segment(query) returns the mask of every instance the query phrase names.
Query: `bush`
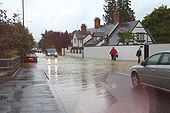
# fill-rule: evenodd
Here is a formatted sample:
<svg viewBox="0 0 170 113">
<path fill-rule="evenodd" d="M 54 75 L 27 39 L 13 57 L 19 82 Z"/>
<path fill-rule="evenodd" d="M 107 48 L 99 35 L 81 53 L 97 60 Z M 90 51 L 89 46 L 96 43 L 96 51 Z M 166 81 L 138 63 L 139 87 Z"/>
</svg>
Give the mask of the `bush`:
<svg viewBox="0 0 170 113">
<path fill-rule="evenodd" d="M 7 58 L 19 55 L 23 55 L 24 54 L 28 51 L 29 51 L 33 48 L 35 43 L 33 38 L 32 34 L 29 33 L 29 30 L 22 25 L 21 22 L 18 21 L 18 16 L 20 15 L 14 14 L 14 15 L 12 19 L 8 18 L 6 14 L 6 11 L 0 9 L 0 28 L 4 28 L 2 29 L 0 29 L 0 58 Z"/>
<path fill-rule="evenodd" d="M 9 50 L 3 51 L 0 52 L 0 58 L 11 58 L 17 56 L 17 52 L 14 48 L 13 50 Z"/>
</svg>

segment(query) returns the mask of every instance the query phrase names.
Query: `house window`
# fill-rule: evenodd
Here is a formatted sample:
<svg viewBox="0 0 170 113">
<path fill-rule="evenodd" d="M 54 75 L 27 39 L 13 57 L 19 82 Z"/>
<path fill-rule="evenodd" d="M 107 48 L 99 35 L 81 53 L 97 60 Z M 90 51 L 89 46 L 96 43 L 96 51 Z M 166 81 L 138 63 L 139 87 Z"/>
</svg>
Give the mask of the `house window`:
<svg viewBox="0 0 170 113">
<path fill-rule="evenodd" d="M 144 41 L 144 34 L 136 34 L 136 37 L 137 41 Z"/>
</svg>

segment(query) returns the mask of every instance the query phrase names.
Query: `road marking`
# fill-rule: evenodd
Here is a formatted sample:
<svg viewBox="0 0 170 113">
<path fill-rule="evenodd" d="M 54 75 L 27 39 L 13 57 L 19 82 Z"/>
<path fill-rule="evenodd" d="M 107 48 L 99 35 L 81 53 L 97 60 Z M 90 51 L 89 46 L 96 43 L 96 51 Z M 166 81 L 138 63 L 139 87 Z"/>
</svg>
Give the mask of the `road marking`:
<svg viewBox="0 0 170 113">
<path fill-rule="evenodd" d="M 49 78 L 46 72 L 44 71 L 43 71 L 46 78 L 49 80 Z"/>
<path fill-rule="evenodd" d="M 19 67 L 12 76 L 13 78 L 21 68 L 22 67 Z"/>
</svg>

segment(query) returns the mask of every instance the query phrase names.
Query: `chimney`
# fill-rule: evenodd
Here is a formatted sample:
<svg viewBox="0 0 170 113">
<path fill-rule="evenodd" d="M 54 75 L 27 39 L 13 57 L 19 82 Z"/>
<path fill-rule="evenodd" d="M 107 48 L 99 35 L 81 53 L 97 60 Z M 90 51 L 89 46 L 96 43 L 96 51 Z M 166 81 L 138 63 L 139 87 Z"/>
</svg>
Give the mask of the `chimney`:
<svg viewBox="0 0 170 113">
<path fill-rule="evenodd" d="M 85 34 L 86 32 L 86 26 L 87 25 L 83 24 L 81 26 L 81 34 Z"/>
<path fill-rule="evenodd" d="M 97 16 L 94 20 L 95 22 L 95 28 L 99 28 L 100 26 L 100 20 Z"/>
<path fill-rule="evenodd" d="M 115 12 L 114 15 L 114 22 L 115 24 L 120 23 L 120 16 L 119 12 Z"/>
</svg>

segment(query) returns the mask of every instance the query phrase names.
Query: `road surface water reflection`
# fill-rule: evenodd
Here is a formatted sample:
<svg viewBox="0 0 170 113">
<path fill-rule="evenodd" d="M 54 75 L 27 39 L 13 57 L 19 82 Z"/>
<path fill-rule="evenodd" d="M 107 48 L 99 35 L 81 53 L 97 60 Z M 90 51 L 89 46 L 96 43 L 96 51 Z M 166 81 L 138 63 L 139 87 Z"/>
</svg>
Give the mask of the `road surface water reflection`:
<svg viewBox="0 0 170 113">
<path fill-rule="evenodd" d="M 47 58 L 47 68 L 46 73 L 47 71 L 48 76 L 54 85 L 60 97 L 63 104 L 64 104 L 65 108 L 68 113 L 104 113 L 109 105 L 107 105 L 117 101 L 103 86 L 101 81 L 103 78 L 103 74 L 104 76 L 107 72 L 112 70 L 112 63 L 108 60 L 103 60 L 85 59 L 79 58 L 65 57 L 64 57 L 57 58 Z"/>
<path fill-rule="evenodd" d="M 130 61 L 119 61 L 113 62 L 109 60 L 89 59 L 76 58 L 63 56 L 59 58 L 40 58 L 38 64 L 42 69 L 46 71 L 48 77 L 51 81 L 60 97 L 61 100 L 65 108 L 68 113 L 162 113 L 160 112 L 169 113 L 169 104 L 170 97 L 168 93 L 163 92 L 150 88 L 146 88 L 144 87 L 139 90 L 134 90 L 132 87 L 130 77 L 130 67 L 137 63 Z M 125 73 L 127 74 L 120 74 Z"/>
</svg>

